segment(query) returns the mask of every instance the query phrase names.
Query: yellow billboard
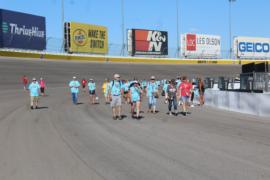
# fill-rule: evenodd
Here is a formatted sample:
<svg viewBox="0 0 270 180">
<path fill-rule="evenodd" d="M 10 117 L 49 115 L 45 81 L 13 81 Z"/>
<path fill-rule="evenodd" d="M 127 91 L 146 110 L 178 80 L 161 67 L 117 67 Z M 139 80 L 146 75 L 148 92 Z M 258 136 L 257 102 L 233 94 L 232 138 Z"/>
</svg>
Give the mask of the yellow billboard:
<svg viewBox="0 0 270 180">
<path fill-rule="evenodd" d="M 69 52 L 89 53 L 100 54 L 107 54 L 108 52 L 108 34 L 107 27 L 94 25 L 80 23 L 74 22 L 70 22 L 70 38 L 69 43 L 70 41 L 69 48 Z"/>
</svg>

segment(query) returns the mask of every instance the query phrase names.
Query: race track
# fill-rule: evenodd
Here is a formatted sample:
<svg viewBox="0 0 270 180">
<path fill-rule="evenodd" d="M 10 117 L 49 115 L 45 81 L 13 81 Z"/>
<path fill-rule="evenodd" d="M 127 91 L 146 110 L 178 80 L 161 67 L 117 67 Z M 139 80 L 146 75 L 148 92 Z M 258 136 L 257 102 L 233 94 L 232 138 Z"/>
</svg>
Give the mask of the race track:
<svg viewBox="0 0 270 180">
<path fill-rule="evenodd" d="M 144 118 L 138 121 L 130 118 L 130 107 L 125 104 L 123 112 L 127 117 L 120 121 L 112 120 L 110 107 L 104 104 L 104 99 L 100 96 L 100 105 L 89 104 L 88 93 L 81 91 L 79 98 L 80 105 L 72 106 L 67 82 L 75 75 L 79 78 L 88 78 L 93 77 L 98 83 L 99 88 L 103 79 L 118 73 L 124 78 L 149 78 L 150 75 L 154 75 L 158 78 L 165 78 L 174 77 L 178 74 L 185 75 L 189 77 L 206 76 L 234 75 L 240 73 L 240 66 L 202 65 L 166 65 L 122 64 L 49 61 L 24 60 L 1 58 L 0 65 L 0 180 L 9 180 L 122 180 L 270 180 L 270 120 L 263 118 L 219 110 L 207 107 L 196 107 L 191 109 L 191 114 L 186 117 L 181 116 L 171 117 L 166 114 L 168 107 L 160 100 L 158 109 L 159 113 L 155 115 L 146 113 L 146 105 L 145 98 L 143 104 Z M 30 111 L 29 106 L 29 94 L 23 90 L 20 78 L 24 73 L 29 77 L 44 77 L 48 85 L 48 96 L 40 99 L 40 109 Z"/>
</svg>

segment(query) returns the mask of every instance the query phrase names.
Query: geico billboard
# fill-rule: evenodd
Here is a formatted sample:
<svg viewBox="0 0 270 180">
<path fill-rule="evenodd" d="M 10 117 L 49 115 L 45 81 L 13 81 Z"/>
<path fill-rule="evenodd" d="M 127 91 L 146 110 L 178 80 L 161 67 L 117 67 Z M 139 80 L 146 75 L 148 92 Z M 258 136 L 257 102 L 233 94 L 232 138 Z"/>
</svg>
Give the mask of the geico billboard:
<svg viewBox="0 0 270 180">
<path fill-rule="evenodd" d="M 213 35 L 195 34 L 185 34 L 181 35 L 181 47 L 182 56 L 194 58 L 216 58 L 220 57 L 221 53 L 221 40 L 220 36 Z"/>
<path fill-rule="evenodd" d="M 93 25 L 80 23 L 72 22 L 70 22 L 70 44 L 69 49 L 68 47 L 69 52 L 90 53 L 106 54 L 108 51 L 108 32 L 106 27 L 102 26 Z"/>
<path fill-rule="evenodd" d="M 164 31 L 151 30 L 137 29 L 132 29 L 128 31 L 128 48 L 129 54 L 133 56 L 136 55 L 168 55 L 168 33 Z"/>
<path fill-rule="evenodd" d="M 239 58 L 244 58 L 261 59 L 270 58 L 270 38 L 265 38 L 247 37 L 237 37 L 235 38 L 234 39 L 234 52 L 236 57 Z"/>
<path fill-rule="evenodd" d="M 0 47 L 5 48 L 16 48 L 21 49 L 38 50 L 42 50 L 46 49 L 46 34 L 45 17 L 38 16 L 29 14 L 0 9 L 0 21 L 1 25 L 0 34 Z"/>
</svg>

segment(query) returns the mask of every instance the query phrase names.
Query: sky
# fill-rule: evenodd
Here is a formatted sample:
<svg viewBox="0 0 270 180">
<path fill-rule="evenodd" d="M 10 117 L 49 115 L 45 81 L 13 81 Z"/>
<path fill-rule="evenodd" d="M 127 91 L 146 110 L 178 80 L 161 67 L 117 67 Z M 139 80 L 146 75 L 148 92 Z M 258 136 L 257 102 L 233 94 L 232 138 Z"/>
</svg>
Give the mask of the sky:
<svg viewBox="0 0 270 180">
<path fill-rule="evenodd" d="M 222 40 L 222 51 L 228 51 L 229 47 L 229 0 L 179 0 L 179 18 L 179 34 L 188 33 L 192 33 L 220 35 Z M 169 39 L 169 50 L 173 51 L 177 46 L 177 10 L 176 5 L 177 0 L 124 0 L 124 21 L 125 29 L 130 29 L 135 28 L 144 29 L 161 30 L 168 31 Z M 64 17 L 65 21 L 72 21 L 106 26 L 109 31 L 109 43 L 111 47 L 116 46 L 120 46 L 122 42 L 121 0 L 64 0 Z M 237 0 L 231 5 L 232 27 L 232 36 L 270 37 L 270 0 Z M 28 13 L 46 17 L 46 24 L 47 38 L 51 39 L 51 45 L 62 37 L 62 31 L 61 0 L 0 0 L 0 8 Z"/>
</svg>

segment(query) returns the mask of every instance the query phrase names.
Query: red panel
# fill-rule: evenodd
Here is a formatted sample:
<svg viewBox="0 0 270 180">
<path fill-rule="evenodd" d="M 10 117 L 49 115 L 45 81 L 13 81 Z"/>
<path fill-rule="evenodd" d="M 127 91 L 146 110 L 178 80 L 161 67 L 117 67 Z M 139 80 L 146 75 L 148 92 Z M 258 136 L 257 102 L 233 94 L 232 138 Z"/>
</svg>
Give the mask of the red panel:
<svg viewBox="0 0 270 180">
<path fill-rule="evenodd" d="M 149 47 L 149 42 L 147 41 L 136 41 L 135 44 L 135 50 L 138 51 L 148 51 Z"/>
<path fill-rule="evenodd" d="M 146 30 L 135 30 L 135 41 L 146 41 L 147 40 L 148 32 L 150 31 Z"/>
<path fill-rule="evenodd" d="M 186 44 L 188 52 L 189 51 L 196 51 L 196 34 L 187 34 L 186 40 L 187 44 Z"/>
</svg>

